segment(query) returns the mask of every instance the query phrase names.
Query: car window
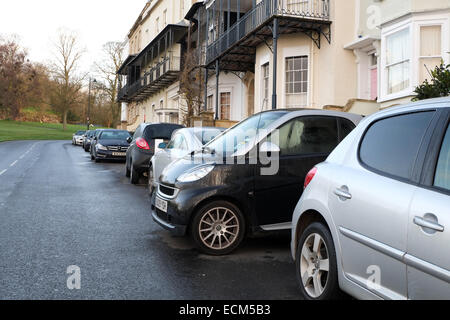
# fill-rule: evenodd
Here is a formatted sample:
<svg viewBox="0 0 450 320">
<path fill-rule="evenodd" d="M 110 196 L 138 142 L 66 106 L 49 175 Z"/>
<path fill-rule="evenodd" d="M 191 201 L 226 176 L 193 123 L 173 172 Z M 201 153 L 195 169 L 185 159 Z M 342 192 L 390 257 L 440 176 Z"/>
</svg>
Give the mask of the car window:
<svg viewBox="0 0 450 320">
<path fill-rule="evenodd" d="M 449 126 L 446 133 L 441 149 L 437 165 L 434 182 L 434 186 L 445 189 L 450 191 L 450 126 Z"/>
<path fill-rule="evenodd" d="M 176 134 L 173 138 L 169 143 L 167 147 L 167 149 L 186 149 L 186 142 L 184 136 L 181 134 Z"/>
<path fill-rule="evenodd" d="M 356 127 L 354 123 L 347 119 L 345 119 L 341 118 L 340 120 L 339 118 L 340 133 L 340 137 L 341 141 L 345 139 Z"/>
<path fill-rule="evenodd" d="M 205 146 L 225 156 L 230 156 L 234 154 L 234 156 L 240 156 L 242 152 L 255 145 L 255 141 L 260 131 L 266 129 L 274 122 L 284 116 L 288 112 L 279 111 L 274 112 L 267 112 L 258 114 L 247 119 L 228 130 L 225 134 L 219 136 Z"/>
<path fill-rule="evenodd" d="M 435 112 L 431 111 L 396 116 L 380 120 L 371 125 L 364 136 L 360 148 L 360 158 L 363 163 L 372 168 L 387 174 L 406 179 L 410 178 L 416 158 L 417 157 L 421 142 Z"/>
<path fill-rule="evenodd" d="M 279 129 L 279 145 L 281 153 L 279 154 L 282 156 L 301 155 L 314 154 L 327 154 L 332 152 L 339 142 L 336 118 L 330 117 L 324 117 L 313 116 L 309 117 L 303 117 L 292 120 Z M 277 141 L 271 141 L 275 143 Z"/>
<path fill-rule="evenodd" d="M 125 140 L 130 136 L 128 132 L 126 131 L 105 131 L 101 133 L 100 139 L 105 140 Z"/>
<path fill-rule="evenodd" d="M 210 128 L 212 129 L 194 129 L 194 134 L 199 141 L 200 141 L 202 145 L 204 145 L 208 143 L 214 139 L 218 136 L 223 132 L 223 130 L 218 128 L 219 129 L 214 129 Z"/>
<path fill-rule="evenodd" d="M 172 136 L 173 132 L 183 127 L 181 125 L 167 124 L 153 124 L 155 125 L 150 125 L 146 127 L 143 133 L 144 138 L 148 141 L 155 139 L 170 139 Z"/>
</svg>

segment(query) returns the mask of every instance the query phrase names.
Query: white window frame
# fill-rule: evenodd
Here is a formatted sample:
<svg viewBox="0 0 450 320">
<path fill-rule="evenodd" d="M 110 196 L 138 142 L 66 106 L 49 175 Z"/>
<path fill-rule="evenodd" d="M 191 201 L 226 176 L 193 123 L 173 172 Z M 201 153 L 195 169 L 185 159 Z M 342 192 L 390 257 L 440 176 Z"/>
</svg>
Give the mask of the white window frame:
<svg viewBox="0 0 450 320">
<path fill-rule="evenodd" d="M 301 57 L 306 57 L 307 59 L 307 69 L 308 73 L 307 82 L 306 103 L 305 107 L 308 107 L 310 105 L 311 83 L 312 70 L 311 69 L 311 58 L 310 54 L 304 54 L 300 51 L 299 50 L 297 54 L 285 54 L 283 57 L 283 62 L 282 60 L 283 68 L 283 72 L 282 81 L 283 105 L 287 108 L 291 107 L 287 105 L 286 78 L 287 69 L 286 64 L 286 60 L 290 58 Z"/>
<path fill-rule="evenodd" d="M 233 118 L 232 108 L 233 106 L 233 94 L 231 89 L 221 89 L 219 93 L 219 99 L 218 118 L 221 120 L 231 121 Z M 222 104 L 221 102 L 222 94 L 229 94 L 230 100 L 229 119 L 222 119 Z"/>
<path fill-rule="evenodd" d="M 441 48 L 443 60 L 446 64 L 450 64 L 450 54 L 447 53 L 450 51 L 450 19 L 448 13 L 418 13 L 411 16 L 407 19 L 386 27 L 382 27 L 381 46 L 381 50 L 379 74 L 379 97 L 378 102 L 383 102 L 408 97 L 414 95 L 414 90 L 420 83 L 420 28 L 423 26 L 432 26 L 441 25 Z M 410 28 L 410 84 L 408 88 L 400 92 L 392 94 L 387 94 L 387 83 L 386 60 L 386 37 L 405 28 Z"/>
<path fill-rule="evenodd" d="M 408 20 L 393 28 L 391 28 L 386 32 L 382 34 L 381 49 L 381 70 L 378 71 L 381 73 L 381 81 L 379 89 L 380 95 L 380 101 L 386 101 L 404 97 L 411 95 L 413 90 L 413 66 L 414 62 L 413 51 L 413 30 L 411 20 Z M 387 65 L 387 38 L 390 36 L 402 31 L 406 30 L 407 28 L 409 32 L 409 52 L 411 53 L 408 59 L 410 65 L 409 68 L 409 86 L 401 91 L 399 92 L 388 94 L 388 67 L 393 66 L 398 63 Z"/>
<path fill-rule="evenodd" d="M 270 95 L 270 63 L 269 61 L 261 65 L 261 100 L 262 102 L 261 107 L 262 111 L 267 110 L 269 109 Z M 267 77 L 265 76 L 264 71 L 266 67 L 267 69 Z M 266 81 L 267 79 L 267 88 L 265 87 Z M 266 91 L 267 93 L 267 99 L 266 96 Z"/>
</svg>

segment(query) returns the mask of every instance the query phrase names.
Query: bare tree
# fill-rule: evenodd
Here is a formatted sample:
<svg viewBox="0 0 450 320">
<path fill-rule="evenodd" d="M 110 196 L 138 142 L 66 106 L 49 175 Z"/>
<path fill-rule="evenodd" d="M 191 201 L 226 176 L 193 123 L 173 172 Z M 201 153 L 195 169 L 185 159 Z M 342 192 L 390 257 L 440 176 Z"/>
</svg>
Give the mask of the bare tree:
<svg viewBox="0 0 450 320">
<path fill-rule="evenodd" d="M 117 101 L 117 97 L 119 80 L 119 76 L 117 73 L 124 61 L 124 52 L 125 44 L 120 42 L 108 42 L 103 47 L 103 60 L 95 64 L 104 86 L 103 87 L 106 95 L 110 113 L 110 124 L 114 126 L 118 125 L 120 120 L 121 106 Z"/>
<path fill-rule="evenodd" d="M 11 116 L 15 120 L 20 114 L 21 109 L 26 106 L 31 102 L 35 95 L 39 93 L 37 77 L 37 72 L 32 64 L 27 60 L 27 52 L 22 49 L 15 38 L 9 39 L 0 39 L 0 112 L 7 116 Z"/>
<path fill-rule="evenodd" d="M 50 67 L 55 84 L 55 87 L 51 95 L 51 102 L 52 106 L 55 110 L 59 111 L 63 119 L 63 128 L 66 130 L 68 112 L 79 102 L 80 92 L 83 86 L 82 83 L 84 77 L 79 75 L 78 69 L 80 61 L 84 52 L 84 49 L 80 47 L 79 41 L 76 34 L 68 30 L 59 30 L 57 39 L 54 44 L 55 54 L 55 58 Z"/>
<path fill-rule="evenodd" d="M 204 77 L 201 69 L 197 62 L 198 60 L 198 52 L 194 48 L 185 53 L 184 60 L 183 69 L 180 75 L 180 94 L 183 98 L 186 104 L 186 105 L 180 107 L 183 117 L 182 123 L 186 126 L 191 126 L 191 121 L 192 117 L 197 115 L 201 112 L 204 101 L 203 100 Z"/>
</svg>

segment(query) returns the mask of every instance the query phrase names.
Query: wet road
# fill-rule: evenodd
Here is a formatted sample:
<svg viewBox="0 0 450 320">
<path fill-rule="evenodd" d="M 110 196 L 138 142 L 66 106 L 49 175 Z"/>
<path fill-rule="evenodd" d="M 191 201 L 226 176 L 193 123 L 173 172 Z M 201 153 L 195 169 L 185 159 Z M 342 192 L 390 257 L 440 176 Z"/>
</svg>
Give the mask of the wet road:
<svg viewBox="0 0 450 320">
<path fill-rule="evenodd" d="M 152 221 L 149 212 L 149 199 L 144 185 L 132 186 L 125 177 L 123 163 L 95 163 L 90 160 L 89 154 L 65 141 L 0 142 L 0 299 L 280 299 L 300 299 L 295 276 L 295 270 L 289 254 L 289 237 L 283 236 L 260 237 L 246 240 L 235 254 L 225 257 L 211 257 L 200 254 L 188 239 L 172 237 Z M 68 290 L 67 285 L 67 268 L 74 265 L 81 269 L 81 290 Z"/>
</svg>

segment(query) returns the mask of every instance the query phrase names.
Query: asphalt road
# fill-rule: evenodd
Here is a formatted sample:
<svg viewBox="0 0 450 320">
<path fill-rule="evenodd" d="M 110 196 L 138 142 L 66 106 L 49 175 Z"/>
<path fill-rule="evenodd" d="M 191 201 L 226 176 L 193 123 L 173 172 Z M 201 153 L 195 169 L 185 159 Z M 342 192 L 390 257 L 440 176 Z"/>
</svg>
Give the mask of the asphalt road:
<svg viewBox="0 0 450 320">
<path fill-rule="evenodd" d="M 254 299 L 300 299 L 295 276 L 295 269 L 290 257 L 288 236 L 266 236 L 247 240 L 235 254 L 225 257 L 211 257 L 200 254 L 188 239 L 172 237 L 152 221 L 149 212 L 149 200 L 144 185 L 132 186 L 124 176 L 124 165 L 120 163 L 104 163 L 96 164 L 90 161 L 89 154 L 65 141 L 0 142 L 0 299 Z M 77 265 L 81 271 L 81 290 L 68 290 L 67 285 L 67 267 Z"/>
</svg>

